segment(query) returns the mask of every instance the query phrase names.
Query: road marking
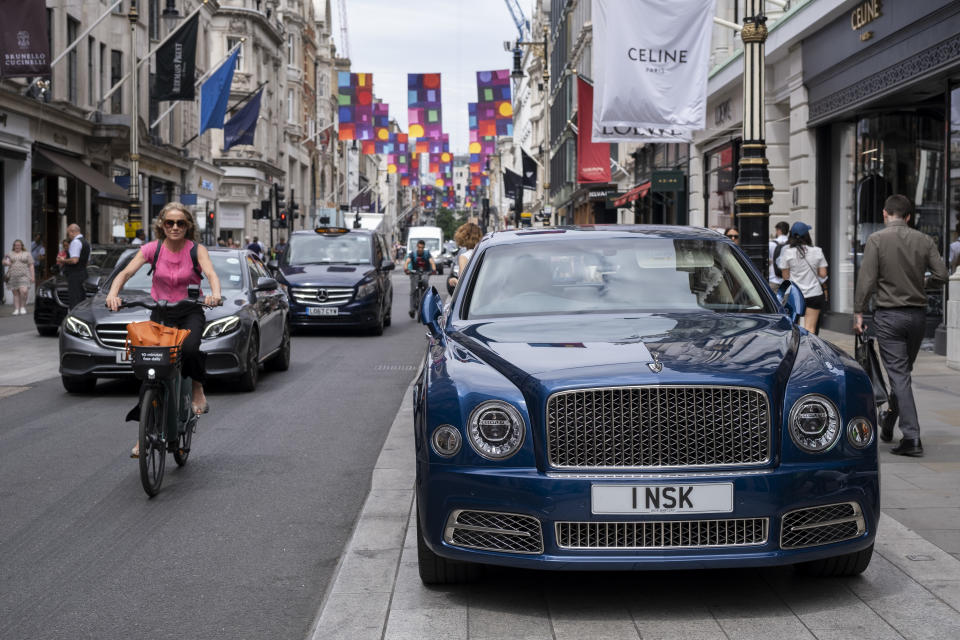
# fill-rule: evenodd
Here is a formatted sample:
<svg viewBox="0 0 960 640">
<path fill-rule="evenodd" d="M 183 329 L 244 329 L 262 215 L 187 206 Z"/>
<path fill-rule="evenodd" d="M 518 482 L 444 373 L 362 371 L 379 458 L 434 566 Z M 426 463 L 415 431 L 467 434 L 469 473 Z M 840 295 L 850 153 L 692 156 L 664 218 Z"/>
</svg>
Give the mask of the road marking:
<svg viewBox="0 0 960 640">
<path fill-rule="evenodd" d="M 9 397 L 21 392 L 27 390 L 31 387 L 25 386 L 0 386 L 0 399 Z"/>
</svg>

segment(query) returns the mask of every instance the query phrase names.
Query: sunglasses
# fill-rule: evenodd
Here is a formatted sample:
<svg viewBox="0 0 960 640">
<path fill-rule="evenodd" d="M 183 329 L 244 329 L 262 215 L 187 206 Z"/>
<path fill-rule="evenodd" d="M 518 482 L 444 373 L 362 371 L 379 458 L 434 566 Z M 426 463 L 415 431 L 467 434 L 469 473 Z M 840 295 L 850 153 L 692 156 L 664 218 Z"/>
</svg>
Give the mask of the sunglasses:
<svg viewBox="0 0 960 640">
<path fill-rule="evenodd" d="M 737 234 L 728 234 L 725 236 L 731 239 L 739 239 L 741 235 Z"/>
<path fill-rule="evenodd" d="M 184 220 L 175 220 L 169 219 L 164 221 L 164 226 L 171 229 L 175 227 L 182 228 L 186 229 L 189 225 L 188 221 Z"/>
</svg>

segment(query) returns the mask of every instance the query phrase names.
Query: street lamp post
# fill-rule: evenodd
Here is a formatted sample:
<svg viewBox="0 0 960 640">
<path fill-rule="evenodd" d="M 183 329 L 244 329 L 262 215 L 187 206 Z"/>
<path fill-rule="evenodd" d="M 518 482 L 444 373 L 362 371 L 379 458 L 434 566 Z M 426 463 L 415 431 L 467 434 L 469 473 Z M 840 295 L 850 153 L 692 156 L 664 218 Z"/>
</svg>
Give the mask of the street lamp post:
<svg viewBox="0 0 960 640">
<path fill-rule="evenodd" d="M 549 125 L 550 121 L 550 102 L 548 98 L 550 94 L 549 38 L 550 31 L 547 25 L 542 26 L 543 39 L 539 41 L 524 42 L 518 40 L 514 52 L 514 67 L 510 76 L 518 83 L 524 76 L 521 60 L 520 51 L 520 46 L 532 46 L 541 47 L 543 58 L 542 84 L 540 89 L 543 103 L 543 120 L 545 144 L 542 145 L 543 167 L 543 207 L 547 206 L 550 182 L 549 165 L 550 133 Z M 520 228 L 520 209 L 522 209 L 522 195 L 523 185 L 520 186 L 521 193 L 518 201 L 520 205 L 516 213 L 516 227 Z"/>
<path fill-rule="evenodd" d="M 768 272 L 769 210 L 772 199 L 773 188 L 769 175 L 765 139 L 764 43 L 767 37 L 766 18 L 763 12 L 763 0 L 746 0 L 744 23 L 741 34 L 744 45 L 743 105 L 744 109 L 741 159 L 739 163 L 738 180 L 734 188 L 738 226 L 741 236 L 741 247 L 764 275 Z"/>
<path fill-rule="evenodd" d="M 128 15 L 130 27 L 130 71 L 132 83 L 131 88 L 131 114 L 129 138 L 130 142 L 129 164 L 130 180 L 128 190 L 129 201 L 128 210 L 128 222 L 135 224 L 142 221 L 139 188 L 139 153 L 138 148 L 139 140 L 138 117 L 139 91 L 136 37 L 138 14 L 136 0 L 131 0 Z"/>
</svg>

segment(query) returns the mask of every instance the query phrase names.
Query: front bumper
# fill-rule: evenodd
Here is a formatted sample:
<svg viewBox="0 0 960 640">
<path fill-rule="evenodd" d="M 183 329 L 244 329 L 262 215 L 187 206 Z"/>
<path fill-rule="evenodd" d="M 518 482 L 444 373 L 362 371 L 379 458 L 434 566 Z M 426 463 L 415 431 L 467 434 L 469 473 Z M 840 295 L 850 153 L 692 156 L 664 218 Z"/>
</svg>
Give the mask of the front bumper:
<svg viewBox="0 0 960 640">
<path fill-rule="evenodd" d="M 570 570 L 713 568 L 785 565 L 851 553 L 873 544 L 879 515 L 879 479 L 877 467 L 843 461 L 830 465 L 793 465 L 748 472 L 669 474 L 588 474 L 548 473 L 527 469 L 464 468 L 451 465 L 432 465 L 418 460 L 417 495 L 421 530 L 428 546 L 438 555 L 455 560 L 529 568 Z M 557 523 L 622 523 L 757 519 L 766 519 L 766 539 L 758 544 L 631 549 L 591 548 L 563 548 L 558 542 Z M 591 486 L 596 484 L 643 485 L 715 483 L 732 482 L 735 491 L 732 513 L 597 515 L 591 513 Z M 534 518 L 540 522 L 542 553 L 520 553 L 467 548 L 450 543 L 450 516 L 459 510 L 514 514 Z M 787 549 L 781 548 L 781 518 L 787 513 L 798 509 L 853 502 L 862 514 L 863 533 L 844 541 Z"/>
<path fill-rule="evenodd" d="M 352 301 L 337 307 L 338 315 L 326 315 L 320 316 L 310 315 L 309 309 L 319 307 L 311 307 L 299 304 L 290 300 L 289 322 L 291 326 L 302 327 L 324 327 L 369 326 L 374 325 L 378 322 L 380 310 L 380 304 L 376 295 L 357 301 Z"/>
<path fill-rule="evenodd" d="M 68 310 L 66 306 L 59 303 L 57 299 L 46 297 L 37 297 L 34 307 L 34 321 L 36 326 L 42 328 L 58 328 L 67 314 Z"/>
</svg>

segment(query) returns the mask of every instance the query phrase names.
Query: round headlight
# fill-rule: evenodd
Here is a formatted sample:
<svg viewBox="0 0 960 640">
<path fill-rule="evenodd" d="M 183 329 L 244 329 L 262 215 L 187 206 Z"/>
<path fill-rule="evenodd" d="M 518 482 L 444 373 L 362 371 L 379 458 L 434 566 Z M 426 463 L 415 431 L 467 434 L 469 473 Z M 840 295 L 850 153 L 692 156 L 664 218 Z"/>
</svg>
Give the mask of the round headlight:
<svg viewBox="0 0 960 640">
<path fill-rule="evenodd" d="M 468 429 L 471 443 L 475 450 L 483 457 L 494 460 L 504 459 L 514 454 L 522 445 L 525 435 L 525 425 L 518 411 L 509 403 L 498 401 L 491 401 L 483 403 L 474 409 L 470 416 Z"/>
<path fill-rule="evenodd" d="M 459 430 L 450 425 L 441 425 L 433 432 L 431 440 L 434 451 L 439 455 L 445 457 L 451 457 L 458 453 L 461 447 L 462 439 Z"/>
<path fill-rule="evenodd" d="M 850 444 L 856 448 L 861 449 L 868 447 L 873 441 L 875 431 L 873 426 L 867 418 L 860 417 L 856 417 L 849 422 L 846 428 L 847 437 Z"/>
<path fill-rule="evenodd" d="M 789 430 L 792 439 L 800 448 L 808 452 L 822 452 L 827 450 L 835 444 L 841 431 L 838 412 L 833 403 L 823 396 L 812 394 L 800 398 L 794 405 L 789 415 Z"/>
</svg>

